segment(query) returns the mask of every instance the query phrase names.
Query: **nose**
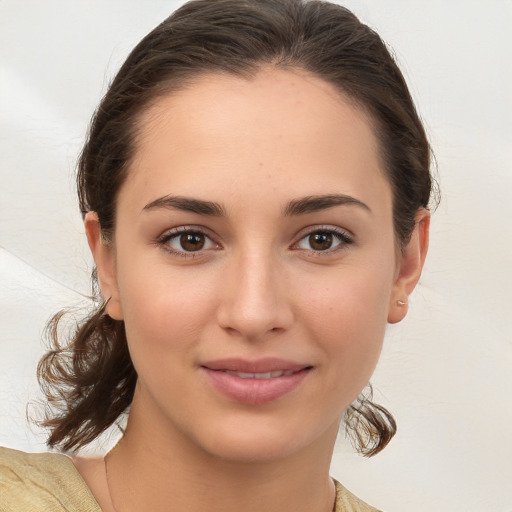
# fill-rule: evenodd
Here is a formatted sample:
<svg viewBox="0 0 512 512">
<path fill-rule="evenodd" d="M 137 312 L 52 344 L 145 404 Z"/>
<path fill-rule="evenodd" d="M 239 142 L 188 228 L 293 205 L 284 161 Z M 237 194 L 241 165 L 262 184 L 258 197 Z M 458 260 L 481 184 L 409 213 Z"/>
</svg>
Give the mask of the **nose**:
<svg viewBox="0 0 512 512">
<path fill-rule="evenodd" d="M 268 255 L 254 254 L 242 255 L 231 262 L 223 279 L 221 295 L 222 299 L 218 309 L 218 322 L 220 326 L 231 334 L 252 341 L 259 340 L 269 333 L 277 333 L 289 329 L 293 322 L 293 313 L 292 302 L 286 282 L 286 277 L 282 267 L 276 260 Z"/>
</svg>

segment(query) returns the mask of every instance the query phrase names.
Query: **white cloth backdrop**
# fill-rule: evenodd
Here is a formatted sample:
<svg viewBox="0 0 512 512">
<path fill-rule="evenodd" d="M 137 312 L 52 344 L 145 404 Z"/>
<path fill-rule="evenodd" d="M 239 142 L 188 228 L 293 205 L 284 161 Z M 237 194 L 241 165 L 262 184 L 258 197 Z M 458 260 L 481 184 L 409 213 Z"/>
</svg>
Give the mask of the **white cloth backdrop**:
<svg viewBox="0 0 512 512">
<path fill-rule="evenodd" d="M 389 328 L 383 355 L 373 380 L 377 397 L 396 415 L 399 434 L 382 454 L 368 461 L 352 453 L 350 446 L 341 439 L 333 460 L 332 473 L 358 495 L 390 512 L 487 512 L 512 512 L 512 298 L 512 56 L 512 2 L 508 0 L 355 0 L 343 2 L 382 35 L 393 48 L 417 102 L 437 156 L 443 200 L 433 219 L 431 250 L 421 284 L 413 296 L 410 314 L 402 324 Z M 38 397 L 34 368 L 42 352 L 41 333 L 48 315 L 64 306 L 80 303 L 88 292 L 90 264 L 74 195 L 73 170 L 89 118 L 111 77 L 135 43 L 182 2 L 158 0 L 104 0 L 74 1 L 2 0 L 0 8 L 0 445 L 35 451 L 44 451 L 43 436 L 26 422 L 26 403 Z"/>
</svg>

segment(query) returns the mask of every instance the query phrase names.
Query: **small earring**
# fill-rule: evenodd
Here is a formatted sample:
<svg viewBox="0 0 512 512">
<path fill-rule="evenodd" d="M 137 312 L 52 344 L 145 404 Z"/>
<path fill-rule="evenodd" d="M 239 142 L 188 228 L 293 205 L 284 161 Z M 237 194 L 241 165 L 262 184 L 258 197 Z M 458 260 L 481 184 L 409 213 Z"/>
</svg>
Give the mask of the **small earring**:
<svg viewBox="0 0 512 512">
<path fill-rule="evenodd" d="M 398 300 L 396 302 L 398 306 L 402 307 L 406 305 L 407 305 L 407 299 L 406 301 Z"/>
<path fill-rule="evenodd" d="M 97 312 L 102 315 L 105 311 L 106 307 L 111 299 L 112 298 L 111 296 L 106 299 L 105 298 L 99 307 Z"/>
</svg>

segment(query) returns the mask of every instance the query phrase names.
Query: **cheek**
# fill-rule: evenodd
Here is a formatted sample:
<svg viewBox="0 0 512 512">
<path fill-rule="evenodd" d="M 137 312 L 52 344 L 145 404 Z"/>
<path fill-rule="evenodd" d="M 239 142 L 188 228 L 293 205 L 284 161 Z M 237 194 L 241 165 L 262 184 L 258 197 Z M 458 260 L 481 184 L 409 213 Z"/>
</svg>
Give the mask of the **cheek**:
<svg viewBox="0 0 512 512">
<path fill-rule="evenodd" d="M 132 260 L 130 267 L 147 270 L 135 272 L 120 268 L 119 275 L 124 277 L 119 283 L 120 294 L 128 341 L 133 358 L 136 359 L 138 353 L 146 353 L 149 359 L 159 361 L 160 356 L 171 348 L 173 352 L 178 353 L 197 343 L 204 325 L 212 315 L 212 303 L 208 286 L 200 279 L 184 272 L 172 272 L 172 268 L 161 265 L 139 264 Z"/>
<path fill-rule="evenodd" d="M 335 358 L 336 364 L 343 366 L 347 373 L 360 372 L 367 374 L 372 372 L 379 356 L 387 322 L 388 306 L 391 291 L 393 269 L 391 264 L 385 271 L 376 271 L 349 269 L 329 278 L 329 282 L 319 287 L 319 282 L 306 284 L 305 289 L 312 291 L 305 298 L 303 305 L 304 324 L 329 357 Z"/>
</svg>

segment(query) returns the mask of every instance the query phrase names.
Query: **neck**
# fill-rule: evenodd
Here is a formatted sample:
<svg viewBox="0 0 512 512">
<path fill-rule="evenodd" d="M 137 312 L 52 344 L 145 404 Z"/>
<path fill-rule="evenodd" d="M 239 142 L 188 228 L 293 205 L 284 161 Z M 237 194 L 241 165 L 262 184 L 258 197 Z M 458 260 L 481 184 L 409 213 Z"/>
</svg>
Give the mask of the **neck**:
<svg viewBox="0 0 512 512">
<path fill-rule="evenodd" d="M 240 511 L 249 512 L 293 510 L 299 512 L 331 512 L 334 500 L 334 486 L 329 477 L 330 462 L 338 425 L 334 425 L 314 444 L 286 456 L 267 460 L 232 460 L 207 453 L 175 428 L 158 429 L 159 422 L 149 422 L 134 400 L 125 436 L 108 457 L 109 484 L 114 506 L 117 512 L 129 512 L 133 510 L 151 510 L 155 512 L 201 511 L 220 512 Z"/>
</svg>

